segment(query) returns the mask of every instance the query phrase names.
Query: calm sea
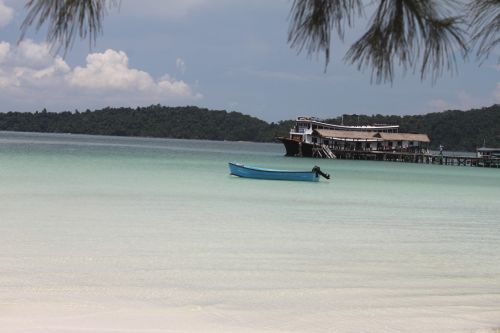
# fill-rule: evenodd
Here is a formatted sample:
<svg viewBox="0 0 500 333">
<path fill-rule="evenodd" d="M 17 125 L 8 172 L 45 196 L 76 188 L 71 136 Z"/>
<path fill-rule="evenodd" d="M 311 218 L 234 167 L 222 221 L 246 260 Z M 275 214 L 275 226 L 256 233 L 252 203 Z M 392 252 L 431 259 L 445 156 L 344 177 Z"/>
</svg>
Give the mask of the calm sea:
<svg viewBox="0 0 500 333">
<path fill-rule="evenodd" d="M 267 144 L 0 132 L 0 332 L 305 332 L 497 332 L 500 325 L 500 170 L 496 169 L 377 162 L 286 158 L 281 144 Z M 272 168 L 310 169 L 316 164 L 333 176 L 331 180 L 311 183 L 238 179 L 229 175 L 227 165 L 230 160 Z"/>
</svg>

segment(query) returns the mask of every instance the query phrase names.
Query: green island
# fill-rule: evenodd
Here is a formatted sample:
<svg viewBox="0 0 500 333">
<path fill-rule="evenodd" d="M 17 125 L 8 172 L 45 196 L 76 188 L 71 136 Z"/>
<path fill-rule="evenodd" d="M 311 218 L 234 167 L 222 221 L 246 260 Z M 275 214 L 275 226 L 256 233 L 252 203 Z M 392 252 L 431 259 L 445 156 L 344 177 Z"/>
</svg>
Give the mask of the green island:
<svg viewBox="0 0 500 333">
<path fill-rule="evenodd" d="M 268 142 L 279 136 L 287 136 L 290 129 L 294 124 L 294 120 L 285 120 L 269 123 L 263 120 L 237 112 L 221 110 L 211 110 L 194 106 L 172 107 L 153 105 L 147 107 L 127 108 L 106 108 L 98 110 L 54 112 L 45 110 L 33 112 L 0 112 L 0 130 L 51 133 L 65 133 L 122 136 L 133 136 L 186 139 Z M 431 140 L 430 149 L 436 149 L 443 144 L 447 150 L 462 151 L 472 151 L 486 143 L 487 147 L 500 147 L 500 103 L 487 107 L 465 111 L 451 110 L 421 115 L 345 115 L 324 120 L 333 124 L 357 125 L 378 124 L 390 124 L 399 125 L 402 132 L 415 133 L 427 133 Z M 315 112 L 305 112 L 310 115 Z"/>
</svg>

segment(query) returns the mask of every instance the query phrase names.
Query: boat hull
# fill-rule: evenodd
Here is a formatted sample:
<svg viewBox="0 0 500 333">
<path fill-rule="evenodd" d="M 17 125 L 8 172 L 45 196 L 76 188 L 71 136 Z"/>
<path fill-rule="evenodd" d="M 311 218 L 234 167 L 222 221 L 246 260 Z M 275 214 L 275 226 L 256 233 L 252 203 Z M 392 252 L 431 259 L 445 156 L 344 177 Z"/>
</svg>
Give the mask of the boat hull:
<svg viewBox="0 0 500 333">
<path fill-rule="evenodd" d="M 314 145 L 309 143 L 282 137 L 276 138 L 285 146 L 286 152 L 285 156 L 311 157 L 313 156 L 313 151 Z"/>
<path fill-rule="evenodd" d="M 300 181 L 304 181 L 315 182 L 319 181 L 319 176 L 317 172 L 309 171 L 299 171 L 279 170 L 246 166 L 236 163 L 229 163 L 230 174 L 238 177 L 258 179 L 277 180 Z"/>
</svg>

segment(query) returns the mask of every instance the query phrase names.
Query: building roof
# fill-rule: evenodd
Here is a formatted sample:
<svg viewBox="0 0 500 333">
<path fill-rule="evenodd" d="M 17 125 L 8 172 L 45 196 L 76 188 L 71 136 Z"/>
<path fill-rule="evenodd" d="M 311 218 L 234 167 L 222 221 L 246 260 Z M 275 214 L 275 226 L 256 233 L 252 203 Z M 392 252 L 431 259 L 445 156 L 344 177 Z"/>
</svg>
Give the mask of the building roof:
<svg viewBox="0 0 500 333">
<path fill-rule="evenodd" d="M 337 130 L 323 129 L 318 129 L 314 131 L 321 136 L 327 138 L 343 140 L 356 141 L 383 141 L 373 135 L 377 132 L 353 131 Z"/>
<path fill-rule="evenodd" d="M 500 148 L 496 148 L 480 147 L 482 148 L 477 148 L 477 151 L 484 152 L 500 152 Z"/>
<path fill-rule="evenodd" d="M 359 131 L 367 131 L 374 132 L 386 130 L 398 130 L 400 125 L 385 125 L 381 124 L 375 125 L 342 125 L 326 123 L 318 120 L 315 118 L 298 117 L 296 122 L 308 122 L 320 126 L 324 127 L 327 129 L 333 129 Z"/>
<path fill-rule="evenodd" d="M 429 137 L 425 134 L 402 133 L 389 133 L 379 132 L 381 133 L 377 133 L 374 135 L 386 141 L 411 141 L 426 142 L 430 142 L 430 141 Z"/>
<path fill-rule="evenodd" d="M 349 141 L 407 141 L 430 142 L 429 137 L 425 134 L 401 133 L 370 132 L 358 131 L 331 130 L 329 129 L 318 129 L 313 131 L 320 136 L 326 138 Z"/>
</svg>

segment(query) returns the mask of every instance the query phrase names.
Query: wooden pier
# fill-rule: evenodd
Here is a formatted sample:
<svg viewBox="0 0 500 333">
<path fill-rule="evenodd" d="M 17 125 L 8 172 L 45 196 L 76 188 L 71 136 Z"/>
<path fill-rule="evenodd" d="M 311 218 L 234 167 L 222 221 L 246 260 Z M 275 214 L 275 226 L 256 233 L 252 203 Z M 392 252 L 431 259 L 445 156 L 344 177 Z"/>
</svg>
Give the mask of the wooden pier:
<svg viewBox="0 0 500 333">
<path fill-rule="evenodd" d="M 468 156 L 462 156 L 446 155 L 427 153 L 398 152 L 390 151 L 378 151 L 340 150 L 333 150 L 334 155 L 339 159 L 362 160 L 388 161 L 397 162 L 414 163 L 431 164 L 457 166 L 483 167 L 494 168 L 500 168 L 500 158 L 492 158 Z"/>
</svg>

